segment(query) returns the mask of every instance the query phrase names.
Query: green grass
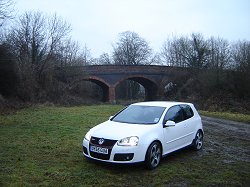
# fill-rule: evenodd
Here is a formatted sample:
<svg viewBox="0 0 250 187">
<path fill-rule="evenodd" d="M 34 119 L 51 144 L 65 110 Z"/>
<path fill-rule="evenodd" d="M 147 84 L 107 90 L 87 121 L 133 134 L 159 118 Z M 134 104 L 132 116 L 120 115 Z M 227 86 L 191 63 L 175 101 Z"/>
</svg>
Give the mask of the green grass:
<svg viewBox="0 0 250 187">
<path fill-rule="evenodd" d="M 215 112 L 203 111 L 199 111 L 200 114 L 206 116 L 220 118 L 230 120 L 241 122 L 250 123 L 250 115 L 248 114 L 233 113 L 229 112 Z"/>
<path fill-rule="evenodd" d="M 82 140 L 88 129 L 108 119 L 109 116 L 120 110 L 123 106 L 115 105 L 100 105 L 96 106 L 68 107 L 46 107 L 44 106 L 28 108 L 11 115 L 0 115 L 0 186 L 168 186 L 181 186 L 188 185 L 195 186 L 228 185 L 236 186 L 239 185 L 247 186 L 249 182 L 249 165 L 242 161 L 238 161 L 232 164 L 223 164 L 219 158 L 212 154 L 201 156 L 196 152 L 186 149 L 170 155 L 162 161 L 161 165 L 156 170 L 150 171 L 145 169 L 143 165 L 114 165 L 91 162 L 84 158 L 82 154 Z"/>
</svg>

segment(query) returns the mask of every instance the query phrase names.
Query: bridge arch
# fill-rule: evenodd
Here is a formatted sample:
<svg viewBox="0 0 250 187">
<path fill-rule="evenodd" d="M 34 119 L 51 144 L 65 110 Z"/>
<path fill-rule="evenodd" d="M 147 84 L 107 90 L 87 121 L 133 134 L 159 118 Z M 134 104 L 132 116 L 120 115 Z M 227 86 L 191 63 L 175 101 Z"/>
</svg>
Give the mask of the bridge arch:
<svg viewBox="0 0 250 187">
<path fill-rule="evenodd" d="M 123 81 L 130 80 L 134 81 L 140 84 L 144 87 L 145 91 L 145 100 L 152 100 L 156 97 L 158 89 L 158 87 L 157 83 L 153 80 L 147 77 L 140 75 L 132 75 L 124 77 L 115 83 L 114 87 L 116 88 L 119 84 L 123 82 Z"/>
<path fill-rule="evenodd" d="M 109 101 L 109 90 L 111 86 L 103 79 L 99 77 L 95 76 L 89 76 L 91 77 L 86 77 L 78 80 L 76 81 L 72 84 L 70 85 L 72 86 L 82 81 L 89 81 L 96 84 L 96 85 L 100 86 L 103 92 L 103 94 L 102 101 L 105 102 Z"/>
<path fill-rule="evenodd" d="M 110 85 L 104 80 L 98 77 L 94 76 L 91 76 L 85 79 L 86 80 L 92 82 L 96 84 L 101 87 L 101 88 L 103 92 L 103 94 L 102 101 L 105 102 L 109 101 L 109 91 Z"/>
</svg>

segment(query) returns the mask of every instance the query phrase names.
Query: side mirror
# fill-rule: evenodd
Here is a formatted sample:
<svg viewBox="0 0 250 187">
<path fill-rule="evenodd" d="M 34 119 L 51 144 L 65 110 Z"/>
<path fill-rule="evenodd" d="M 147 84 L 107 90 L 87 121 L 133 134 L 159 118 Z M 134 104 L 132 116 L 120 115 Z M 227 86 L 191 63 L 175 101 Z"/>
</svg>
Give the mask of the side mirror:
<svg viewBox="0 0 250 187">
<path fill-rule="evenodd" d="M 115 116 L 110 116 L 109 119 L 110 120 Z"/>
<path fill-rule="evenodd" d="M 167 122 L 166 120 L 166 124 L 165 122 L 164 127 L 171 127 L 175 126 L 176 123 L 173 121 L 168 120 Z"/>
</svg>

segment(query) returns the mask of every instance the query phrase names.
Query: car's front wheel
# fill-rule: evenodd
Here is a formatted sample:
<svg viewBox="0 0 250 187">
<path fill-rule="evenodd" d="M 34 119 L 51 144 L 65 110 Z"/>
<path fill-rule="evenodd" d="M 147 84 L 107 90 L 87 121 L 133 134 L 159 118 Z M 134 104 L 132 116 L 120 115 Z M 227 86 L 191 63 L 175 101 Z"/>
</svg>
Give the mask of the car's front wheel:
<svg viewBox="0 0 250 187">
<path fill-rule="evenodd" d="M 146 154 L 145 163 L 148 169 L 152 169 L 151 170 L 156 168 L 159 164 L 161 159 L 162 153 L 161 146 L 159 142 L 153 142 L 149 147 Z"/>
<path fill-rule="evenodd" d="M 194 141 L 193 139 L 193 144 L 192 145 L 193 149 L 198 151 L 198 150 L 202 149 L 203 143 L 203 134 L 201 130 L 199 130 L 196 134 Z"/>
</svg>

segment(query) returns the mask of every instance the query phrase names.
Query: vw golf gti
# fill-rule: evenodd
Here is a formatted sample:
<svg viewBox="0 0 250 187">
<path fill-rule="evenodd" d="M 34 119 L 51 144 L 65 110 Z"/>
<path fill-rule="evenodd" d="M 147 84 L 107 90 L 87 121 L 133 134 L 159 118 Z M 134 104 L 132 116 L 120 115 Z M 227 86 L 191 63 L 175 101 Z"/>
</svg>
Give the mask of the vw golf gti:
<svg viewBox="0 0 250 187">
<path fill-rule="evenodd" d="M 187 146 L 191 146 L 194 150 L 198 150 L 202 149 L 203 143 L 203 138 L 204 134 L 201 119 L 193 104 L 181 102 L 162 102 L 142 102 L 129 105 L 105 122 L 98 125 L 89 130 L 85 136 L 82 143 L 84 156 L 96 160 L 113 163 L 130 163 L 145 162 L 145 165 L 150 169 L 156 168 L 160 163 L 162 157 L 172 152 Z"/>
</svg>

